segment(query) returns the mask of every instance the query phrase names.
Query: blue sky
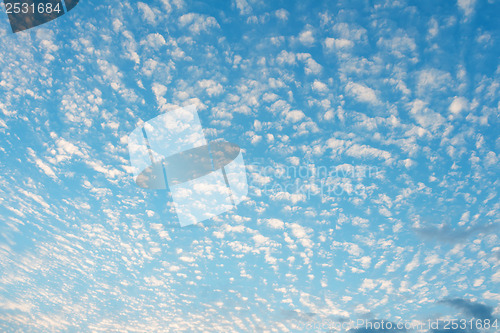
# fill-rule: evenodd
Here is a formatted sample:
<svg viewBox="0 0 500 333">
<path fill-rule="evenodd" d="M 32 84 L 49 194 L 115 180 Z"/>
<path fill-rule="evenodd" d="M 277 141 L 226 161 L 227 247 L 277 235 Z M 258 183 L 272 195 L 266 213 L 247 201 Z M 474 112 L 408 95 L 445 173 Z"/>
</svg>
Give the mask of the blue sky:
<svg viewBox="0 0 500 333">
<path fill-rule="evenodd" d="M 13 35 L 6 16 L 0 21 L 1 51 L 0 96 L 0 330 L 8 332 L 154 332 L 158 331 L 211 332 L 285 332 L 318 331 L 306 325 L 360 320 L 422 323 L 431 320 L 500 318 L 499 172 L 500 54 L 500 2 L 472 0 L 444 1 L 279 1 L 243 0 L 207 2 L 174 0 L 149 1 L 82 1 L 75 9 L 50 23 Z M 180 228 L 169 191 L 140 189 L 134 182 L 127 146 L 130 131 L 159 115 L 185 105 L 196 105 L 207 140 L 224 139 L 243 148 L 249 187 L 248 198 L 231 211 L 198 225 Z M 413 332 L 477 332 L 473 329 L 447 330 L 440 326 Z M 382 332 L 354 326 L 350 332 Z"/>
</svg>

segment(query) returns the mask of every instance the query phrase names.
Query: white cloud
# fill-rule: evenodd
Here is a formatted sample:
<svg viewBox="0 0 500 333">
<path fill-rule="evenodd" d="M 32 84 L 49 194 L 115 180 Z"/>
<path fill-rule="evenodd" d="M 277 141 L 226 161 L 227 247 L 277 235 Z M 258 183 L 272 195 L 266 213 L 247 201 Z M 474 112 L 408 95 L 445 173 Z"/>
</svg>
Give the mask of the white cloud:
<svg viewBox="0 0 500 333">
<path fill-rule="evenodd" d="M 223 91 L 224 90 L 221 84 L 212 80 L 202 80 L 198 82 L 198 83 L 201 88 L 205 89 L 207 93 L 210 97 L 220 95 Z"/>
<path fill-rule="evenodd" d="M 496 283 L 500 283 L 500 269 L 498 269 L 492 276 L 492 281 Z"/>
<path fill-rule="evenodd" d="M 498 158 L 496 153 L 492 151 L 489 151 L 486 156 L 484 160 L 484 163 L 487 167 L 494 166 L 498 165 Z"/>
<path fill-rule="evenodd" d="M 54 179 L 58 179 L 55 173 L 50 166 L 49 166 L 41 160 L 37 158 L 35 161 L 36 164 L 45 174 Z"/>
<path fill-rule="evenodd" d="M 154 24 L 156 19 L 156 16 L 152 9 L 146 4 L 142 2 L 138 2 L 137 5 L 139 9 L 142 13 L 142 18 L 146 21 L 152 24 Z"/>
<path fill-rule="evenodd" d="M 57 138 L 56 142 L 57 150 L 57 154 L 54 153 L 54 159 L 47 159 L 52 163 L 58 163 L 65 160 L 71 159 L 73 155 L 81 157 L 86 157 L 88 154 L 72 143 L 68 141 L 63 138 Z M 55 133 L 51 133 L 53 137 L 57 137 Z"/>
<path fill-rule="evenodd" d="M 123 172 L 111 167 L 106 166 L 101 162 L 103 161 L 94 161 L 88 160 L 84 162 L 91 168 L 96 171 L 105 175 L 108 180 L 121 176 L 123 176 Z"/>
<path fill-rule="evenodd" d="M 312 248 L 314 244 L 311 240 L 309 234 L 312 230 L 310 228 L 306 228 L 299 224 L 295 223 L 291 223 L 286 226 L 292 229 L 292 234 L 301 244 L 303 246 L 307 248 Z"/>
<path fill-rule="evenodd" d="M 257 234 L 252 237 L 257 247 L 264 245 L 269 245 L 270 243 L 270 238 L 264 236 L 260 234 Z"/>
<path fill-rule="evenodd" d="M 29 155 L 34 161 L 38 168 L 42 171 L 48 176 L 55 180 L 59 180 L 57 176 L 50 166 L 37 157 L 35 152 L 32 148 L 28 148 L 27 150 Z"/>
<path fill-rule="evenodd" d="M 296 156 L 290 156 L 292 157 L 288 157 L 287 160 L 289 163 L 295 166 L 298 166 L 300 162 L 300 158 Z"/>
<path fill-rule="evenodd" d="M 279 191 L 269 196 L 274 200 L 282 200 L 291 202 L 292 204 L 296 204 L 299 202 L 305 201 L 307 199 L 306 198 L 305 194 L 301 193 L 292 193 L 280 191 Z"/>
<path fill-rule="evenodd" d="M 292 52 L 287 52 L 286 50 L 282 50 L 278 56 L 277 56 L 276 60 L 278 63 L 279 64 L 283 64 L 294 65 L 296 62 L 296 57 L 294 53 Z"/>
<path fill-rule="evenodd" d="M 363 28 L 355 25 L 356 24 L 345 23 L 347 22 L 340 22 L 342 23 L 338 23 L 333 26 L 333 29 L 339 36 L 340 34 L 340 38 L 349 40 L 354 41 L 362 41 L 366 39 L 367 37 L 367 33 L 366 29 Z"/>
<path fill-rule="evenodd" d="M 425 257 L 425 264 L 431 266 L 431 267 L 435 265 L 439 264 L 443 261 L 442 260 L 437 254 L 433 254 Z"/>
<path fill-rule="evenodd" d="M 462 111 L 467 109 L 468 105 L 468 104 L 467 100 L 463 97 L 455 97 L 453 100 L 453 101 L 449 107 L 449 111 L 454 115 L 459 115 Z"/>
<path fill-rule="evenodd" d="M 378 99 L 374 90 L 364 85 L 352 82 L 349 82 L 346 86 L 346 92 L 357 99 L 358 101 L 373 104 L 377 104 L 379 103 Z"/>
<path fill-rule="evenodd" d="M 308 74 L 317 74 L 321 73 L 322 69 L 322 66 L 313 59 L 311 58 L 307 58 L 305 66 L 305 73 Z"/>
<path fill-rule="evenodd" d="M 347 243 L 347 241 L 344 245 L 345 249 L 350 255 L 358 257 L 359 256 L 363 253 L 363 251 L 359 245 L 352 243 Z"/>
<path fill-rule="evenodd" d="M 395 36 L 389 39 L 380 38 L 377 45 L 386 49 L 392 54 L 399 58 L 408 58 L 408 60 L 413 60 L 413 62 L 416 62 L 417 58 L 410 59 L 409 56 L 416 56 L 415 52 L 417 48 L 417 46 L 414 39 L 404 35 L 400 36 Z"/>
<path fill-rule="evenodd" d="M 324 42 L 326 48 L 330 51 L 334 50 L 335 49 L 345 49 L 352 48 L 355 44 L 350 40 L 342 38 L 338 39 L 327 37 Z"/>
<path fill-rule="evenodd" d="M 305 115 L 302 111 L 298 110 L 291 110 L 293 111 L 289 111 L 285 112 L 285 120 L 291 122 L 295 123 L 301 120 L 305 117 Z"/>
<path fill-rule="evenodd" d="M 207 32 L 213 28 L 220 28 L 220 27 L 215 18 L 211 16 L 203 15 L 195 13 L 187 13 L 189 14 L 182 15 L 179 19 L 179 25 L 183 28 L 187 26 L 191 33 L 197 35 L 203 32 Z"/>
<path fill-rule="evenodd" d="M 276 10 L 275 14 L 277 18 L 278 18 L 283 21 L 286 21 L 288 19 L 289 13 L 287 10 L 283 9 L 278 9 L 280 10 Z"/>
<path fill-rule="evenodd" d="M 390 152 L 376 148 L 375 148 L 365 145 L 354 144 L 346 150 L 346 154 L 353 157 L 362 158 L 378 158 L 382 159 L 389 160 L 391 159 L 391 155 Z"/>
<path fill-rule="evenodd" d="M 165 98 L 163 97 L 167 91 L 167 87 L 161 84 L 155 82 L 152 86 L 152 90 L 155 96 L 159 106 L 164 106 L 166 103 L 167 102 Z"/>
<path fill-rule="evenodd" d="M 160 47 L 161 46 L 166 45 L 166 41 L 164 37 L 161 34 L 157 33 L 152 33 L 147 35 L 145 39 L 144 39 L 139 43 L 142 45 L 148 45 L 148 46 L 156 49 Z"/>
<path fill-rule="evenodd" d="M 307 46 L 310 46 L 314 44 L 315 43 L 315 39 L 312 30 L 306 30 L 302 32 L 301 32 L 299 36 L 299 41 L 303 44 Z"/>
<path fill-rule="evenodd" d="M 169 13 L 173 10 L 172 9 L 173 6 L 177 8 L 178 9 L 180 9 L 185 5 L 183 0 L 160 0 L 163 4 L 164 9 Z"/>
<path fill-rule="evenodd" d="M 444 125 L 445 119 L 440 114 L 433 111 L 429 109 L 424 101 L 418 99 L 409 104 L 411 106 L 410 113 L 415 119 L 419 125 L 428 130 L 434 133 L 436 133 L 440 127 Z"/>
<path fill-rule="evenodd" d="M 31 192 L 26 191 L 23 189 L 19 189 L 19 192 L 32 199 L 41 205 L 45 208 L 49 208 L 51 206 L 39 195 L 35 194 Z"/>
<path fill-rule="evenodd" d="M 462 9 L 465 15 L 467 16 L 471 15 L 474 10 L 476 0 L 458 0 L 457 3 L 460 9 Z"/>
<path fill-rule="evenodd" d="M 328 88 L 326 84 L 318 80 L 315 80 L 313 84 L 312 83 L 312 88 L 317 91 L 320 92 L 327 92 L 328 90 Z"/>
<path fill-rule="evenodd" d="M 485 299 L 494 300 L 498 302 L 500 302 L 500 293 L 495 293 L 488 291 L 487 291 L 483 293 L 482 296 Z"/>
<path fill-rule="evenodd" d="M 270 228 L 275 229 L 284 229 L 284 223 L 282 220 L 274 218 L 269 218 L 271 219 L 265 219 L 263 220 Z"/>
<path fill-rule="evenodd" d="M 191 263 L 196 261 L 196 259 L 192 256 L 182 256 L 178 258 L 180 259 L 179 260 L 183 261 L 184 262 Z"/>
<path fill-rule="evenodd" d="M 377 285 L 377 284 L 374 280 L 366 278 L 367 279 L 364 279 L 360 288 L 361 291 L 366 291 L 373 290 Z"/>
<path fill-rule="evenodd" d="M 406 272 L 410 272 L 412 271 L 419 266 L 419 253 L 417 253 L 413 258 L 411 262 L 406 265 L 405 270 Z"/>
<path fill-rule="evenodd" d="M 370 267 L 372 258 L 368 256 L 363 256 L 363 257 L 359 259 L 359 261 L 364 269 L 368 269 Z"/>
<path fill-rule="evenodd" d="M 252 12 L 252 8 L 248 3 L 246 0 L 234 0 L 234 3 L 236 7 L 239 11 L 240 15 L 248 15 Z"/>
<path fill-rule="evenodd" d="M 442 91 L 446 90 L 451 82 L 453 82 L 451 75 L 447 72 L 432 68 L 433 69 L 429 69 L 423 70 L 418 73 L 418 79 L 417 88 L 418 94 L 422 96 L 427 95 L 436 91 Z"/>
<path fill-rule="evenodd" d="M 475 279 L 473 283 L 474 288 L 475 287 L 478 287 L 482 285 L 484 282 L 484 278 L 477 278 L 479 279 Z"/>
</svg>

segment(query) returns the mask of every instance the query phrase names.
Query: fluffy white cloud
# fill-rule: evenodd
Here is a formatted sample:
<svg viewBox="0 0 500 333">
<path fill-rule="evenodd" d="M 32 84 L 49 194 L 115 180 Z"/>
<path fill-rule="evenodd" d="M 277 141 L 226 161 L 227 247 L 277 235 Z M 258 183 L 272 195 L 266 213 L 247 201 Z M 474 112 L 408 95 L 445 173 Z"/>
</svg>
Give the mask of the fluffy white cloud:
<svg viewBox="0 0 500 333">
<path fill-rule="evenodd" d="M 187 26 L 191 33 L 197 35 L 203 32 L 209 32 L 211 29 L 220 27 L 217 21 L 214 17 L 195 13 L 190 13 L 182 15 L 179 19 L 179 26 L 183 28 Z"/>
<path fill-rule="evenodd" d="M 312 87 L 315 91 L 322 92 L 324 92 L 323 93 L 328 91 L 328 88 L 326 84 L 318 80 L 315 80 L 312 85 Z"/>
<path fill-rule="evenodd" d="M 467 16 L 471 15 L 473 13 L 476 2 L 476 0 L 458 0 L 457 3 L 459 7 L 464 13 Z"/>
<path fill-rule="evenodd" d="M 346 86 L 346 92 L 358 100 L 358 101 L 373 104 L 377 104 L 380 102 L 379 101 L 374 90 L 364 85 L 352 82 L 349 82 Z"/>
<path fill-rule="evenodd" d="M 467 100 L 463 97 L 455 97 L 449 107 L 449 111 L 454 115 L 458 115 L 463 111 L 467 109 L 468 105 L 468 104 Z"/>
<path fill-rule="evenodd" d="M 327 50 L 331 51 L 335 49 L 348 49 L 353 47 L 354 43 L 350 40 L 342 38 L 338 39 L 327 37 L 324 42 L 325 46 Z"/>
<path fill-rule="evenodd" d="M 299 41 L 303 44 L 307 46 L 310 46 L 314 44 L 315 42 L 315 40 L 314 35 L 312 30 L 305 30 L 299 34 Z"/>
<path fill-rule="evenodd" d="M 249 15 L 252 11 L 252 7 L 250 6 L 246 0 L 233 0 L 236 7 L 241 15 Z"/>
<path fill-rule="evenodd" d="M 215 96 L 219 95 L 223 92 L 223 88 L 221 84 L 213 80 L 202 80 L 198 82 L 198 83 L 201 88 L 205 89 L 208 95 L 211 96 Z"/>
</svg>

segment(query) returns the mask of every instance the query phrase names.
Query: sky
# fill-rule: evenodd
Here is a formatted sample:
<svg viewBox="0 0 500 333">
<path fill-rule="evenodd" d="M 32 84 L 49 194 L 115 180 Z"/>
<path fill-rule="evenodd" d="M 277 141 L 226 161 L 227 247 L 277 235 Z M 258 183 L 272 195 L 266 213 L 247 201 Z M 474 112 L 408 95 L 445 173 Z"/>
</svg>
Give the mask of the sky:
<svg viewBox="0 0 500 333">
<path fill-rule="evenodd" d="M 3 5 L 0 11 L 0 273 L 0 330 L 6 332 L 273 332 L 496 332 L 495 328 L 480 330 L 476 324 L 500 319 L 499 165 L 500 85 L 500 4 L 499 0 L 417 1 L 313 1 L 222 0 L 209 2 L 176 0 L 114 1 L 82 0 L 72 11 L 48 23 L 13 34 Z M 197 224 L 181 228 L 170 191 L 137 187 L 129 159 L 128 135 L 149 120 L 190 104 L 196 107 L 207 141 L 225 140 L 241 147 L 249 189 L 246 199 L 228 212 Z M 378 329 L 365 326 L 383 322 L 407 324 L 407 328 Z M 472 321 L 467 327 L 451 329 L 445 323 L 452 319 Z M 437 321 L 434 327 L 414 326 Z M 340 323 L 364 323 L 342 327 Z"/>
</svg>

